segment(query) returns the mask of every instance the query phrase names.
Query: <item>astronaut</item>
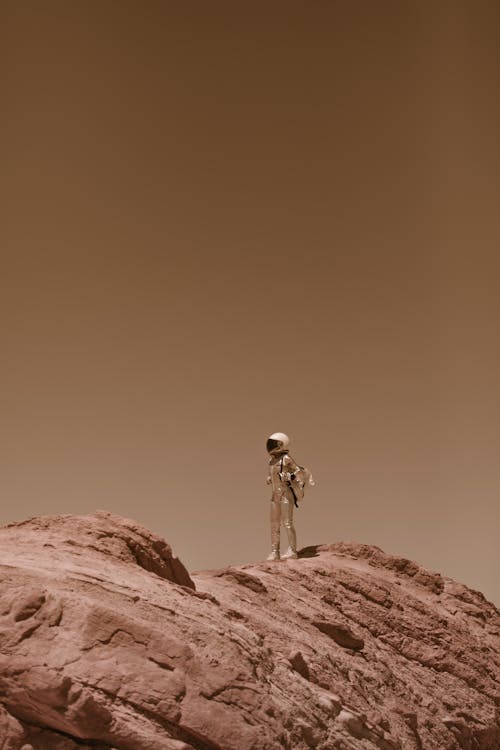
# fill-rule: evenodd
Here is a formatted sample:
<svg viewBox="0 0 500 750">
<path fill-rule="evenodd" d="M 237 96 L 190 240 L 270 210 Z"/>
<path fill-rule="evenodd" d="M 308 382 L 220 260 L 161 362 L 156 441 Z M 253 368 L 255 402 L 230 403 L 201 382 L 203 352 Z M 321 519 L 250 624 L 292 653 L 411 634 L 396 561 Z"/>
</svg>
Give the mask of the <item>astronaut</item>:
<svg viewBox="0 0 500 750">
<path fill-rule="evenodd" d="M 290 441 L 288 436 L 283 433 L 274 433 L 267 439 L 266 448 L 270 455 L 267 482 L 272 488 L 270 522 L 271 520 L 271 552 L 267 560 L 280 560 L 280 526 L 284 525 L 288 539 L 288 549 L 282 558 L 297 558 L 297 546 L 296 533 L 293 521 L 294 504 L 298 507 L 297 501 L 302 500 L 306 482 L 314 486 L 314 480 L 309 470 L 297 464 L 289 454 L 288 449 Z"/>
</svg>

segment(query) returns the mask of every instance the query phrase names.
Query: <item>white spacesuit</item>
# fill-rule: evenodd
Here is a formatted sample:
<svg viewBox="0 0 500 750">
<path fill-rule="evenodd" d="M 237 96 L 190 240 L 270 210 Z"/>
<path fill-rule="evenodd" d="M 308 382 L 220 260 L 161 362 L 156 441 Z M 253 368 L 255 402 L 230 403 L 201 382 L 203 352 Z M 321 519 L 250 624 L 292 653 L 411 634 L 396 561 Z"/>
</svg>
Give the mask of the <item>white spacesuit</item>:
<svg viewBox="0 0 500 750">
<path fill-rule="evenodd" d="M 270 455 L 267 482 L 272 487 L 271 508 L 271 553 L 267 560 L 280 560 L 280 526 L 284 525 L 287 533 L 289 547 L 283 558 L 297 558 L 297 548 L 296 533 L 293 521 L 293 515 L 294 505 L 298 506 L 297 502 L 303 498 L 306 481 L 313 486 L 314 481 L 308 469 L 298 465 L 288 453 L 289 439 L 285 433 L 273 433 L 268 439 L 266 445 L 267 450 Z"/>
</svg>

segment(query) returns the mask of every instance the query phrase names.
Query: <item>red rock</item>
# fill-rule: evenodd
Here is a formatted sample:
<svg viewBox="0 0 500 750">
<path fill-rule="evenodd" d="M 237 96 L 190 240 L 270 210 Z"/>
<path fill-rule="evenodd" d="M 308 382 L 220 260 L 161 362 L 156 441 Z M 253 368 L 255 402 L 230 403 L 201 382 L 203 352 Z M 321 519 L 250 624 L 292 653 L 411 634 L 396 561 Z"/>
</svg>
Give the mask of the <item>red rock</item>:
<svg viewBox="0 0 500 750">
<path fill-rule="evenodd" d="M 0 749 L 5 750 L 298 750 L 376 750 L 499 750 L 500 738 L 497 709 L 499 701 L 499 612 L 479 593 L 403 558 L 391 556 L 372 546 L 343 543 L 306 548 L 297 559 L 276 564 L 264 562 L 189 575 L 166 542 L 132 521 L 103 513 L 85 517 L 61 516 L 34 519 L 0 528 Z"/>
</svg>

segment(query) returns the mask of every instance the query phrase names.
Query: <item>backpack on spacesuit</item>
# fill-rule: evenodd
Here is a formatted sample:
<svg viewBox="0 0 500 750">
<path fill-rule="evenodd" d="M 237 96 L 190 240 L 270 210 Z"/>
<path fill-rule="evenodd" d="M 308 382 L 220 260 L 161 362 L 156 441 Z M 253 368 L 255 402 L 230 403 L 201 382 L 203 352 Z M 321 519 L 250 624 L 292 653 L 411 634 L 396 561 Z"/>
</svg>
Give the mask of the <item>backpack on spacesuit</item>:
<svg viewBox="0 0 500 750">
<path fill-rule="evenodd" d="M 303 500 L 305 492 L 306 485 L 314 486 L 315 482 L 310 470 L 305 467 L 298 465 L 298 470 L 290 474 L 290 478 L 285 480 L 285 482 L 288 486 L 293 494 L 295 507 L 298 507 L 298 503 Z M 282 461 L 281 467 L 283 472 L 283 459 Z"/>
</svg>

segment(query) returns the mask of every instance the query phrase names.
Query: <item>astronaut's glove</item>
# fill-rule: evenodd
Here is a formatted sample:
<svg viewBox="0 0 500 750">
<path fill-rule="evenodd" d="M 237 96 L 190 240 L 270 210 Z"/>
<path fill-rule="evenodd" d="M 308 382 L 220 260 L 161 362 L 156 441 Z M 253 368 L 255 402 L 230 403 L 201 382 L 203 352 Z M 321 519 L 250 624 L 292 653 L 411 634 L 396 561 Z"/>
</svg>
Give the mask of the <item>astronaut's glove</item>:
<svg viewBox="0 0 500 750">
<path fill-rule="evenodd" d="M 269 475 L 266 479 L 266 483 L 267 485 L 271 484 L 271 480 L 272 481 L 270 476 Z"/>
</svg>

